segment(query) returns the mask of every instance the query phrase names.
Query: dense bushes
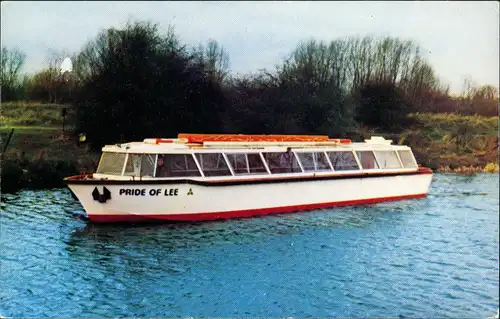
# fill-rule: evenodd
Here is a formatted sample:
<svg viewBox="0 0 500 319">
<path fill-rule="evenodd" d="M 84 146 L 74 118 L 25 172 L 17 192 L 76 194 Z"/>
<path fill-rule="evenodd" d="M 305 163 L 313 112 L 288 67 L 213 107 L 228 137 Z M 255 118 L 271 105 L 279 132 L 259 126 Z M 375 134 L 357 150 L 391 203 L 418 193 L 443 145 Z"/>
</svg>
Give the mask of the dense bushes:
<svg viewBox="0 0 500 319">
<path fill-rule="evenodd" d="M 38 189 L 64 187 L 63 179 L 68 176 L 77 174 L 75 163 L 59 160 L 37 160 L 30 162 L 18 159 L 7 159 L 2 162 L 1 183 L 1 189 L 2 193 L 11 193 L 23 188 Z"/>
<path fill-rule="evenodd" d="M 360 89 L 358 96 L 358 107 L 356 117 L 358 122 L 370 127 L 378 127 L 384 131 L 393 132 L 399 132 L 410 125 L 412 119 L 408 116 L 415 108 L 410 101 L 404 94 L 402 90 L 389 83 L 369 83 Z"/>
<path fill-rule="evenodd" d="M 4 160 L 1 166 L 1 193 L 11 193 L 23 188 L 25 186 L 24 177 L 24 173 L 19 162 L 20 161 Z"/>
<path fill-rule="evenodd" d="M 94 61 L 88 65 L 90 72 L 84 77 L 75 102 L 77 114 L 77 129 L 81 132 L 86 132 L 89 140 L 96 150 L 106 143 L 113 143 L 120 141 L 140 140 L 146 137 L 163 136 L 175 136 L 181 131 L 210 133 L 221 132 L 222 125 L 220 117 L 224 112 L 226 101 L 220 84 L 206 74 L 202 65 L 184 50 L 173 34 L 160 35 L 155 25 L 138 23 L 121 30 L 113 30 L 100 34 L 96 40 L 88 44 L 83 54 L 87 55 L 87 61 Z"/>
</svg>

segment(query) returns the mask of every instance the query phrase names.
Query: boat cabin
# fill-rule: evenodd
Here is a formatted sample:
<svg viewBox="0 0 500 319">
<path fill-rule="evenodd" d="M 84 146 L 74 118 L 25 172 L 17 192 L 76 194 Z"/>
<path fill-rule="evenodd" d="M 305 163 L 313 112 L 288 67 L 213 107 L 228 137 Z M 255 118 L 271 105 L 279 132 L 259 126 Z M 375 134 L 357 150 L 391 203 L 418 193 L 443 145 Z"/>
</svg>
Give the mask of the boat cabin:
<svg viewBox="0 0 500 319">
<path fill-rule="evenodd" d="M 331 139 L 326 136 L 258 135 L 223 135 L 179 134 L 177 139 L 146 139 L 142 142 L 135 142 L 105 146 L 94 178 L 125 180 L 134 179 L 220 179 L 257 177 L 310 175 L 365 174 L 390 173 L 417 171 L 418 167 L 410 147 L 400 145 L 392 145 L 392 141 L 379 137 L 373 137 L 362 144 L 343 139 Z"/>
</svg>

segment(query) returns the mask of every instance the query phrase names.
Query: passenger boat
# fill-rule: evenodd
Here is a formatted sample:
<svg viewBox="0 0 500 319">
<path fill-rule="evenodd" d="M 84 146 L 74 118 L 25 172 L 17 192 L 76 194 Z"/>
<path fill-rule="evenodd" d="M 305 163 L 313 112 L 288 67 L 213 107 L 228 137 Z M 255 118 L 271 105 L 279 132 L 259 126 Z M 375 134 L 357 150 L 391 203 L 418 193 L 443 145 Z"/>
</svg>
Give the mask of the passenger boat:
<svg viewBox="0 0 500 319">
<path fill-rule="evenodd" d="M 243 135 L 221 134 L 180 134 L 175 138 L 150 138 L 143 141 L 104 146 L 96 173 L 73 176 L 65 178 L 67 185 L 80 201 L 91 221 L 98 222 L 189 221 L 210 220 L 256 216 L 277 213 L 285 213 L 346 205 L 370 204 L 387 201 L 426 197 L 432 178 L 432 170 L 418 166 L 410 147 L 402 145 L 394 145 L 382 137 L 373 137 L 363 142 L 353 142 L 347 139 L 334 139 L 321 135 Z"/>
</svg>

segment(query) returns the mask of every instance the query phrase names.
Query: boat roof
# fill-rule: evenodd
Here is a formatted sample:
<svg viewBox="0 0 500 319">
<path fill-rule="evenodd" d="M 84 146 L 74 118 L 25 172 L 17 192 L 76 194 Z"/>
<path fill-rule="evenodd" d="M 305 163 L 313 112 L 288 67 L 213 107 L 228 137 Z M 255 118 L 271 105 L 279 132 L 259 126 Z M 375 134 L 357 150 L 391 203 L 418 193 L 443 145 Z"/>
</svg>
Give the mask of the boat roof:
<svg viewBox="0 0 500 319">
<path fill-rule="evenodd" d="M 102 148 L 103 152 L 149 153 L 185 153 L 192 150 L 201 151 L 218 151 L 230 149 L 243 151 L 248 150 L 273 151 L 279 152 L 286 151 L 290 148 L 299 151 L 302 149 L 311 151 L 317 149 L 323 151 L 327 148 L 333 150 L 398 150 L 409 149 L 409 146 L 399 145 L 392 145 L 392 140 L 387 140 L 379 136 L 373 136 L 363 142 L 353 142 L 349 139 L 330 138 L 324 135 L 254 135 L 232 134 L 193 134 L 181 133 L 175 138 L 149 138 L 145 139 L 141 142 L 130 142 L 112 145 L 107 145 Z"/>
</svg>

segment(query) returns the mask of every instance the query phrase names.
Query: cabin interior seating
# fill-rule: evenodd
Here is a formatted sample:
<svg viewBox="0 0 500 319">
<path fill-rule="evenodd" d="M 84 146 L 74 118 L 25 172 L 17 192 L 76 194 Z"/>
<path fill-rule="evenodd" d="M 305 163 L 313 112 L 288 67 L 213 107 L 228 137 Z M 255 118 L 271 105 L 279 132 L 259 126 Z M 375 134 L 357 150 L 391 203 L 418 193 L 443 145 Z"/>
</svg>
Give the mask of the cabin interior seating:
<svg viewBox="0 0 500 319">
<path fill-rule="evenodd" d="M 217 152 L 212 153 L 176 154 L 130 154 L 114 152 L 105 152 L 102 156 L 96 173 L 104 174 L 145 177 L 201 177 L 200 168 L 204 176 L 228 176 L 237 175 L 268 174 L 266 164 L 271 174 L 279 174 L 309 172 L 326 172 L 337 171 L 353 171 L 360 170 L 359 161 L 362 170 L 416 168 L 417 164 L 410 150 L 400 150 L 396 151 L 390 150 L 362 150 L 354 152 L 349 150 L 305 152 L 294 152 L 290 151 L 284 152 L 227 152 L 223 153 Z"/>
</svg>

